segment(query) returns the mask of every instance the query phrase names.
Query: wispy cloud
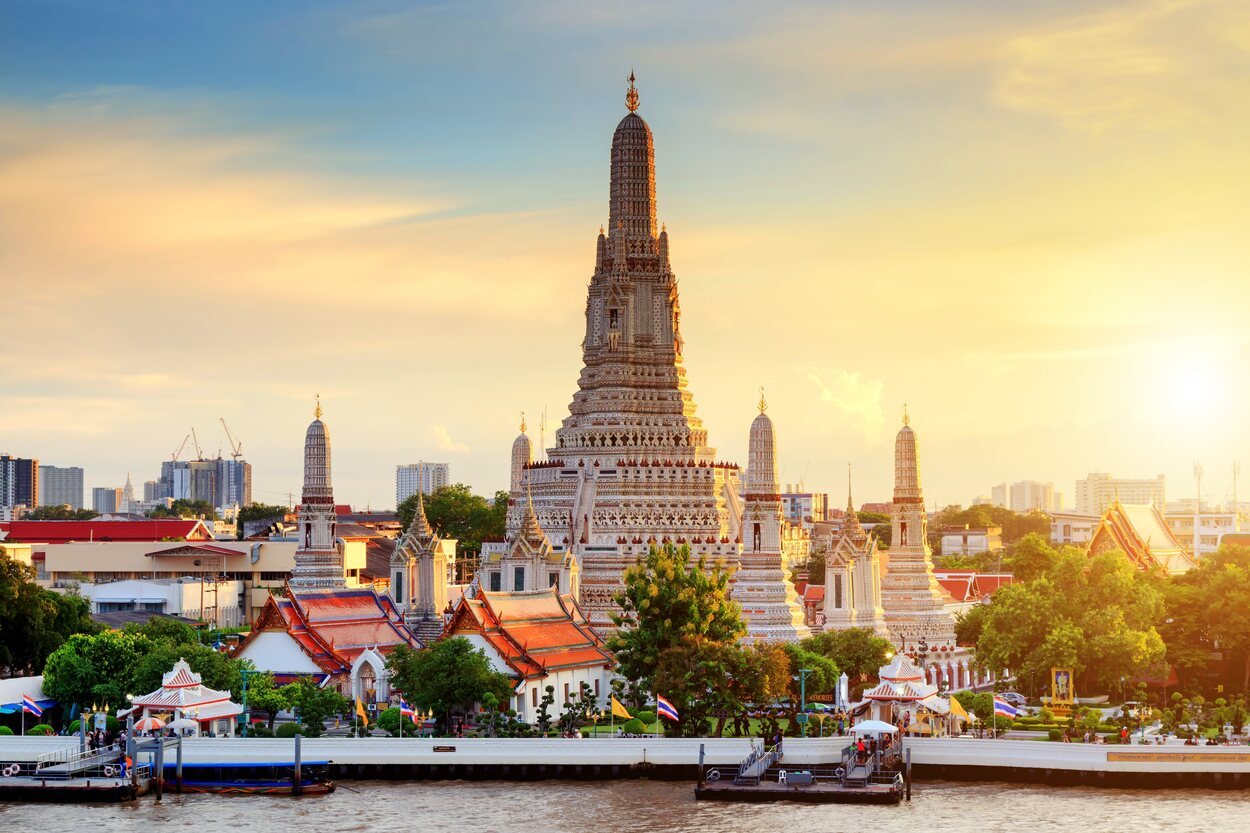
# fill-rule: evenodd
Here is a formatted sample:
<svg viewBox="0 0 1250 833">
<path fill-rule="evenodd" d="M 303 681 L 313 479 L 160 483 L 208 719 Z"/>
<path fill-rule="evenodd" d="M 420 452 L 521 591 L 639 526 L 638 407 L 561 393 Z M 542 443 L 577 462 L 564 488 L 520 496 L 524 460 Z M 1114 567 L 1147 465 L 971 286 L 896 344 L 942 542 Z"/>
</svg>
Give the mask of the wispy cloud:
<svg viewBox="0 0 1250 833">
<path fill-rule="evenodd" d="M 439 451 L 457 454 L 467 454 L 470 450 L 468 445 L 453 438 L 445 426 L 438 424 L 431 424 L 427 429 L 427 437 Z"/>
<path fill-rule="evenodd" d="M 807 378 L 816 386 L 819 401 L 832 407 L 837 418 L 843 421 L 854 431 L 873 443 L 880 439 L 884 424 L 882 401 L 883 384 L 879 381 L 863 379 L 860 373 L 838 368 L 805 367 L 803 371 Z"/>
</svg>

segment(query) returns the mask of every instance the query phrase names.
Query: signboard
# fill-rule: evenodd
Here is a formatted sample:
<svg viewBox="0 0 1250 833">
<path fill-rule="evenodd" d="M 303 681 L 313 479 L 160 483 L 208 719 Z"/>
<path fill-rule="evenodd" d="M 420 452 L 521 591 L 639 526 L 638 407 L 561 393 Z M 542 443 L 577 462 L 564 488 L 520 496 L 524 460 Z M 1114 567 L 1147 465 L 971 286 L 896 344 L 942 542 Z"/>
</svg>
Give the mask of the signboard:
<svg viewBox="0 0 1250 833">
<path fill-rule="evenodd" d="M 800 724 L 805 724 L 809 722 L 809 715 L 801 712 L 796 715 L 796 721 Z"/>
<path fill-rule="evenodd" d="M 1136 762 L 1157 762 L 1174 763 L 1178 762 L 1195 763 L 1250 763 L 1250 752 L 1230 752 L 1226 753 L 1212 752 L 1180 752 L 1172 753 L 1160 751 L 1143 752 L 1129 751 L 1109 751 L 1107 753 L 1107 761 Z"/>
<path fill-rule="evenodd" d="M 455 746 L 434 746 L 432 751 L 436 753 L 453 752 L 457 751 Z"/>
<path fill-rule="evenodd" d="M 93 724 L 95 729 L 103 731 L 107 729 L 107 714 L 104 712 L 96 712 L 93 716 Z"/>
</svg>

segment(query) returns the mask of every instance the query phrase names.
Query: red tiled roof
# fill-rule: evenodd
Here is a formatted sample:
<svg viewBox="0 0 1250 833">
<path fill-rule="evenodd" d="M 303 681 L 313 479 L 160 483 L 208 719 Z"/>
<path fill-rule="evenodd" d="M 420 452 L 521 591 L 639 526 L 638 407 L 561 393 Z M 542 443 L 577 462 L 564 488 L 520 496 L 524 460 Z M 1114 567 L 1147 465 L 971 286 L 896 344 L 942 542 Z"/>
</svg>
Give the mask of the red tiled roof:
<svg viewBox="0 0 1250 833">
<path fill-rule="evenodd" d="M 248 637 L 238 648 L 243 651 L 254 635 L 266 630 L 284 629 L 315 664 L 330 674 L 346 673 L 360 652 L 372 648 L 384 655 L 402 643 L 418 649 L 421 644 L 405 624 L 390 598 L 366 587 L 315 591 L 291 591 L 287 597 L 271 596 Z"/>
<path fill-rule="evenodd" d="M 145 542 L 169 539 L 186 540 L 211 540 L 212 536 L 202 521 L 178 519 L 149 519 L 136 521 L 58 521 L 22 520 L 0 523 L 0 529 L 8 533 L 6 540 L 11 542 L 58 543 L 92 541 Z"/>
<path fill-rule="evenodd" d="M 509 592 L 481 591 L 475 599 L 462 598 L 446 632 L 448 636 L 477 632 L 489 643 L 520 679 L 541 678 L 552 670 L 610 664 L 611 658 L 604 648 L 602 639 L 591 629 L 571 596 L 560 594 L 556 588 L 541 591 Z"/>
<path fill-rule="evenodd" d="M 825 585 L 808 585 L 804 590 L 802 598 L 805 605 L 816 605 L 823 602 L 825 597 Z"/>
</svg>

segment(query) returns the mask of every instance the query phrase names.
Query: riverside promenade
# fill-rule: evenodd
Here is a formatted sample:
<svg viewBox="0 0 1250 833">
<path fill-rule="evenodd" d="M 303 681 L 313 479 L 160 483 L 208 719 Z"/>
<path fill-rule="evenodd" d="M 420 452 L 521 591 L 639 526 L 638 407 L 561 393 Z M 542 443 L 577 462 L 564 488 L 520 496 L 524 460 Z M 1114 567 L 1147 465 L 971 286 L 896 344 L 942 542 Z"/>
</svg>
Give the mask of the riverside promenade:
<svg viewBox="0 0 1250 833">
<path fill-rule="evenodd" d="M 303 738 L 301 755 L 303 762 L 330 762 L 329 771 L 338 778 L 393 780 L 421 779 L 584 780 L 641 777 L 693 780 L 697 776 L 700 746 L 704 749 L 705 768 L 732 769 L 751 752 L 751 739 L 613 738 L 609 739 Z M 1250 789 L 1250 747 L 1211 747 L 1065 744 L 1039 741 L 957 738 L 905 739 L 916 780 L 1007 781 L 1026 783 L 1120 787 L 1190 787 Z M 292 761 L 295 742 L 285 739 L 195 738 L 183 741 L 185 763 L 239 765 Z M 785 739 L 783 766 L 836 765 L 849 741 L 845 738 Z M 4 737 L 0 739 L 0 763 L 33 761 L 41 754 L 77 744 L 75 737 L 30 738 Z"/>
</svg>

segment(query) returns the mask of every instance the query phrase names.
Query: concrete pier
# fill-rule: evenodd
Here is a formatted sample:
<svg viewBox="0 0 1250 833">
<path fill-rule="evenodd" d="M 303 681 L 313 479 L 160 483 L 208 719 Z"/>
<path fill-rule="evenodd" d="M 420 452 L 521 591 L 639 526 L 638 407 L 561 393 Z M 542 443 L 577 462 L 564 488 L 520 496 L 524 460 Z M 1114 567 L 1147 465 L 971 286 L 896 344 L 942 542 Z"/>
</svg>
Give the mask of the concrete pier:
<svg viewBox="0 0 1250 833">
<path fill-rule="evenodd" d="M 301 752 L 303 761 L 331 761 L 330 774 L 338 778 L 394 780 L 423 779 L 519 780 L 636 778 L 697 779 L 701 744 L 706 769 L 735 767 L 750 753 L 750 739 L 611 738 L 607 739 L 303 738 Z M 905 740 L 915 780 L 1011 781 L 1015 782 L 1118 787 L 1168 786 L 1237 789 L 1250 788 L 1250 747 L 1210 747 L 1066 744 L 1029 741 L 942 738 Z M 190 738 L 182 743 L 185 763 L 243 764 L 294 760 L 294 742 L 288 739 Z M 785 762 L 790 765 L 824 765 L 840 760 L 847 738 L 785 739 Z M 0 763 L 33 761 L 38 755 L 76 743 L 72 738 L 1 737 Z"/>
</svg>

